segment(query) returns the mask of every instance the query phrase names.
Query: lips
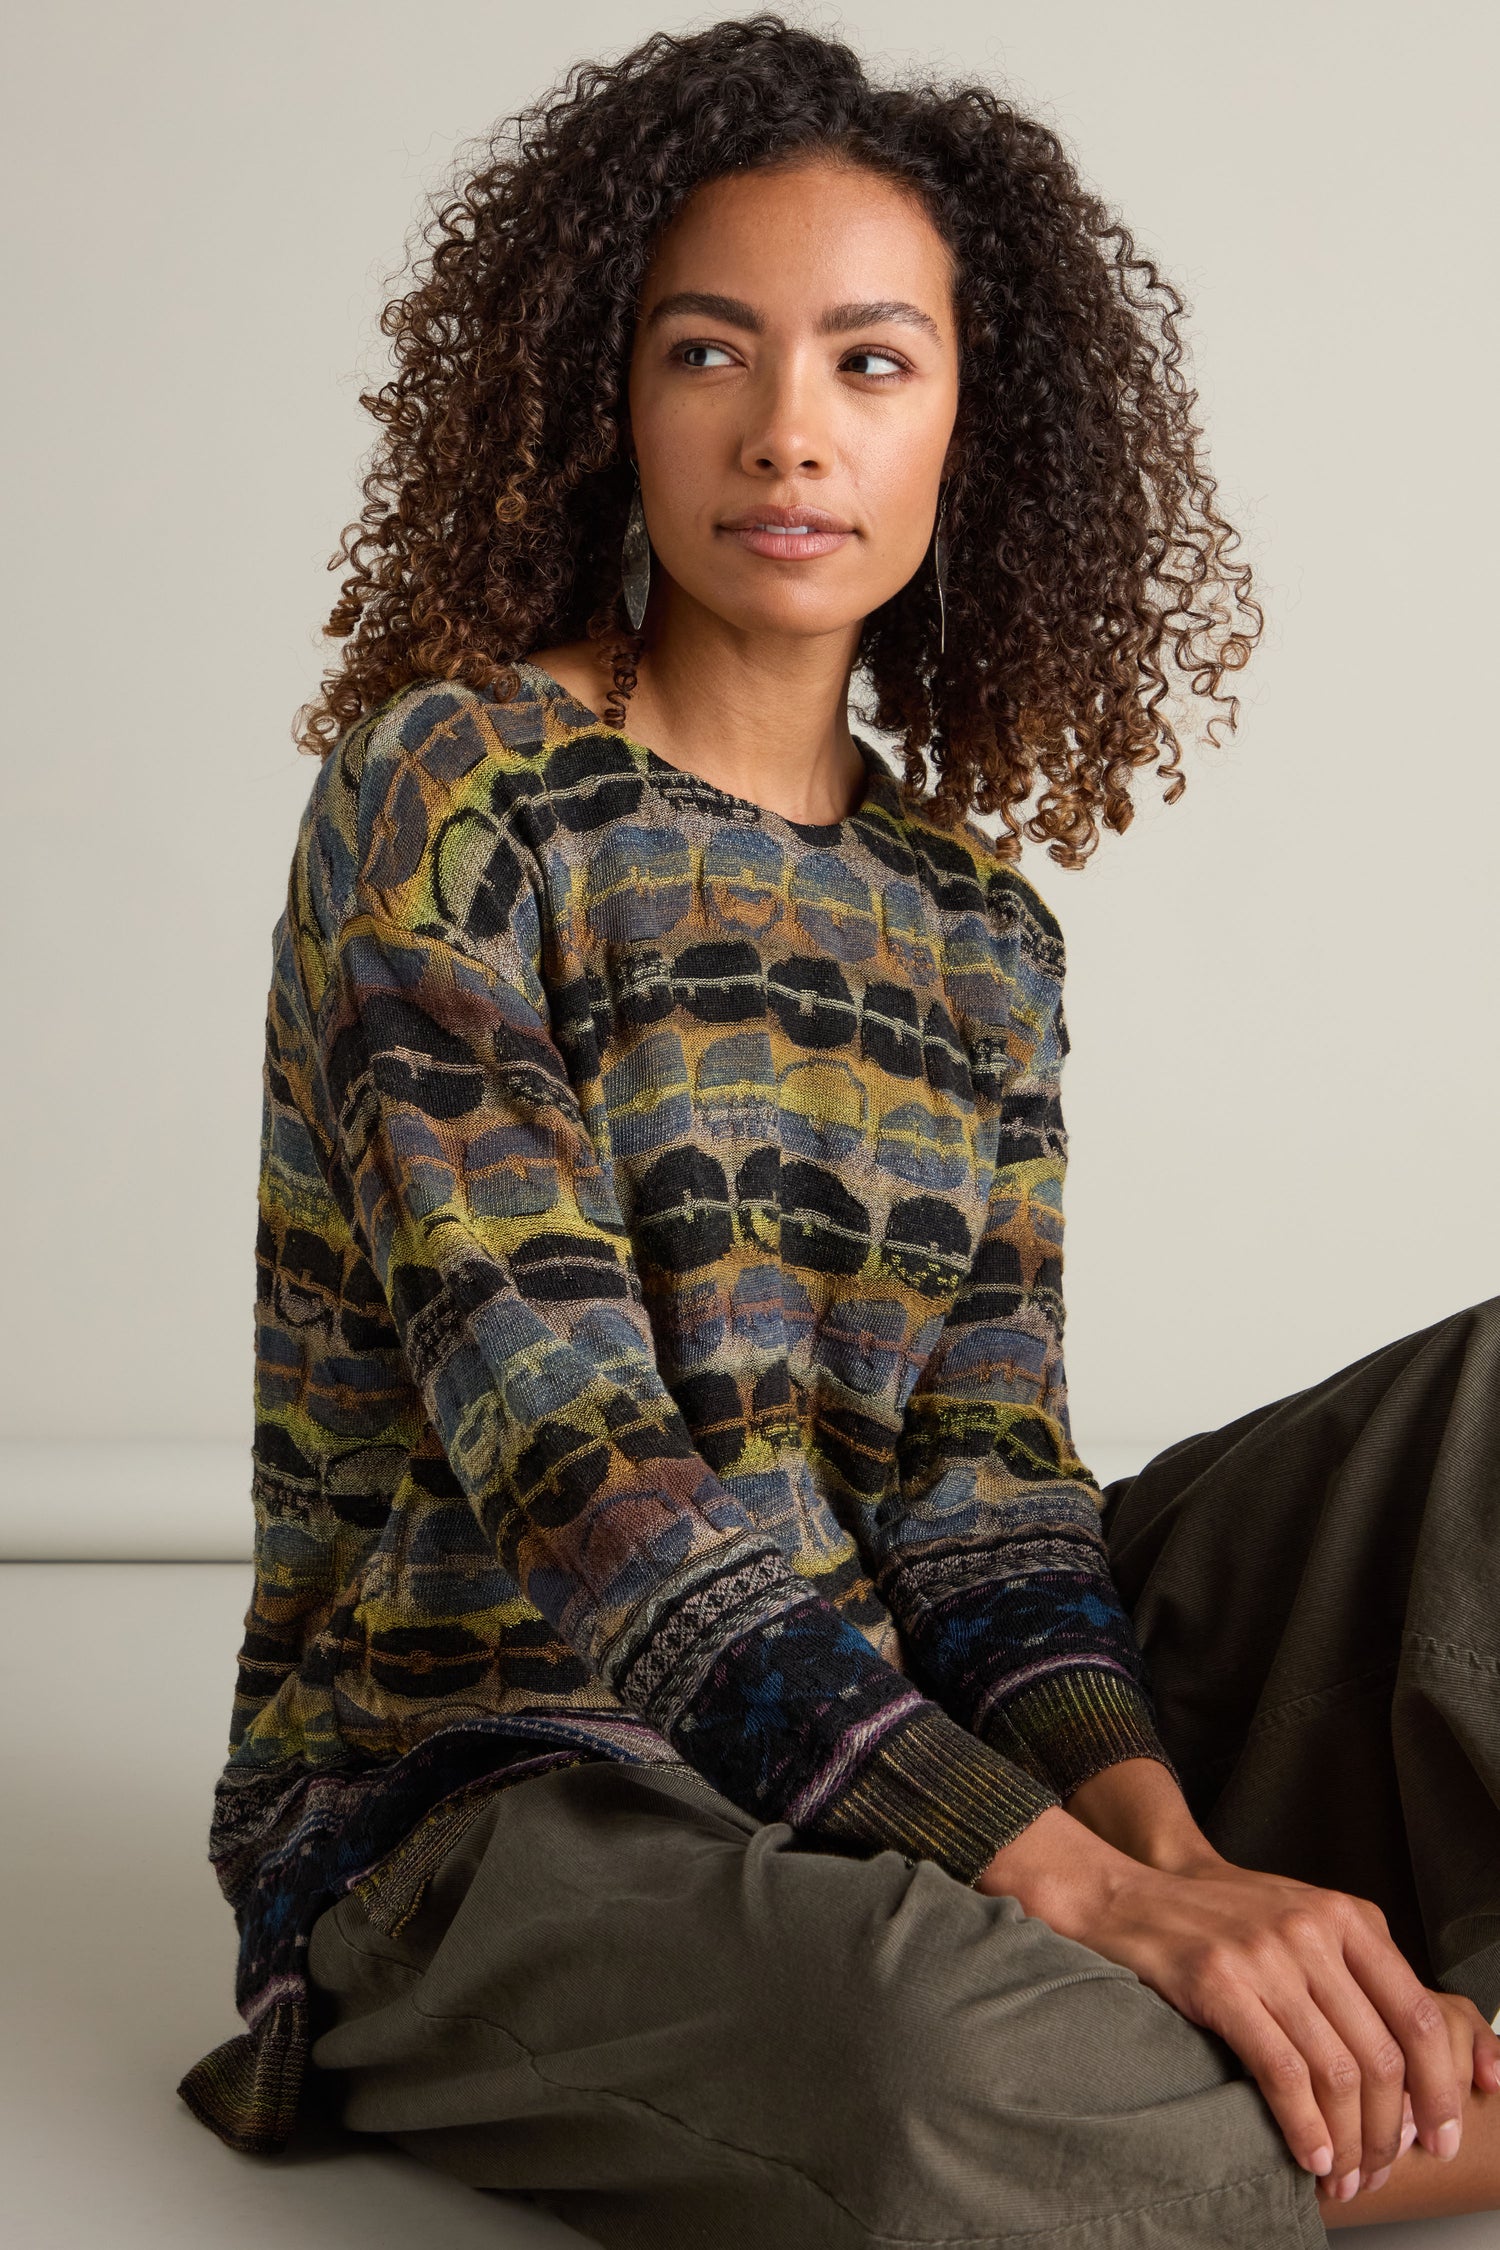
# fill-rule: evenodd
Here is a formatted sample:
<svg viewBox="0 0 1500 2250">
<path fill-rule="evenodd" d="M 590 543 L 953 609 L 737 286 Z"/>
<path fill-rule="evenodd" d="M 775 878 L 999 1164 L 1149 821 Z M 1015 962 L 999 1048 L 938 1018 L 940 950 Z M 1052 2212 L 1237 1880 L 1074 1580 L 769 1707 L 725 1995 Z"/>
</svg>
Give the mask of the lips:
<svg viewBox="0 0 1500 2250">
<path fill-rule="evenodd" d="M 723 523 L 720 528 L 731 531 L 770 530 L 781 532 L 813 532 L 848 534 L 852 528 L 847 522 L 817 508 L 762 505 L 745 511 Z"/>
<path fill-rule="evenodd" d="M 718 528 L 748 551 L 771 559 L 803 561 L 834 552 L 855 535 L 850 525 L 826 511 L 811 507 L 762 505 L 744 511 Z"/>
</svg>

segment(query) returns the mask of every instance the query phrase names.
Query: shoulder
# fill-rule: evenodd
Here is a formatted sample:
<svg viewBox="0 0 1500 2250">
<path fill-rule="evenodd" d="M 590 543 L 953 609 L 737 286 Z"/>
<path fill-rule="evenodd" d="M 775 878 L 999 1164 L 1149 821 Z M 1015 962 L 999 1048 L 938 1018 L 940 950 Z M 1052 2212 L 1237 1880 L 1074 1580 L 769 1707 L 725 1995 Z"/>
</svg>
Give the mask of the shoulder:
<svg viewBox="0 0 1500 2250">
<path fill-rule="evenodd" d="M 973 1058 L 993 1054 L 1004 1058 L 996 1082 L 1049 1078 L 1060 1066 L 1068 1045 L 1063 1013 L 1065 950 L 1060 924 L 1037 890 L 975 820 L 950 828 L 930 818 L 921 801 L 894 784 L 880 783 L 857 818 L 867 848 L 891 871 L 884 893 L 886 915 L 909 916 L 918 903 L 914 895 L 902 903 L 901 891 L 926 894 L 918 919 L 936 927 L 938 970 Z"/>
<path fill-rule="evenodd" d="M 512 794 L 541 789 L 540 767 L 547 747 L 546 711 L 540 698 L 526 690 L 506 704 L 462 682 L 426 678 L 409 684 L 349 731 L 347 754 L 361 809 L 361 867 L 378 883 L 392 879 L 376 871 L 381 856 L 373 830 L 378 826 L 394 842 L 392 830 L 428 825 L 417 819 L 419 808 L 433 815 L 470 801 L 502 810 Z M 331 755 L 336 758 L 345 747 L 342 741 Z"/>
<path fill-rule="evenodd" d="M 1061 974 L 1064 946 L 1062 927 L 1038 890 L 1012 861 L 1002 856 L 994 840 L 973 818 L 951 828 L 930 817 L 923 800 L 899 787 L 892 776 L 891 787 L 879 790 L 870 811 L 866 840 L 894 871 L 911 872 L 943 914 L 984 916 L 998 938 L 1007 939 L 1050 963 Z"/>
<path fill-rule="evenodd" d="M 518 842 L 540 843 L 557 830 L 589 831 L 636 808 L 645 788 L 634 757 L 622 737 L 528 663 L 516 663 L 517 691 L 505 701 L 460 682 L 427 679 L 408 685 L 351 733 L 360 733 L 358 794 L 361 814 L 360 870 L 365 879 L 382 888 L 403 880 L 420 831 L 431 842 L 439 824 L 458 817 L 492 823 Z"/>
<path fill-rule="evenodd" d="M 463 683 L 425 678 L 408 684 L 347 727 L 336 740 L 313 780 L 294 851 L 293 885 L 300 893 L 298 924 L 330 944 L 361 903 L 404 921 L 432 920 L 435 892 L 454 880 L 473 882 L 500 874 L 486 831 L 498 839 L 507 805 L 543 785 L 536 774 L 547 752 L 545 717 L 531 695 L 506 706 Z"/>
<path fill-rule="evenodd" d="M 643 785 L 622 739 L 530 666 L 518 663 L 516 693 L 504 699 L 462 682 L 429 678 L 411 682 L 344 732 L 325 761 L 321 812 L 313 805 L 303 847 L 309 861 L 331 858 L 310 840 L 320 832 L 337 834 L 343 870 L 333 913 L 318 918 L 331 929 L 352 928 L 368 913 L 425 940 L 438 940 L 510 977 L 539 951 L 544 894 L 555 875 L 554 841 L 561 831 L 594 830 L 635 807 Z"/>
<path fill-rule="evenodd" d="M 529 666 L 517 666 L 517 691 L 506 701 L 463 682 L 430 677 L 412 681 L 346 728 L 330 750 L 311 793 L 304 831 L 338 837 L 350 884 L 388 895 L 409 884 L 432 854 L 464 833 L 465 857 L 479 844 L 486 829 L 514 834 L 518 808 L 545 795 L 555 781 L 559 757 L 570 770 L 579 763 L 576 727 L 570 727 Z"/>
</svg>

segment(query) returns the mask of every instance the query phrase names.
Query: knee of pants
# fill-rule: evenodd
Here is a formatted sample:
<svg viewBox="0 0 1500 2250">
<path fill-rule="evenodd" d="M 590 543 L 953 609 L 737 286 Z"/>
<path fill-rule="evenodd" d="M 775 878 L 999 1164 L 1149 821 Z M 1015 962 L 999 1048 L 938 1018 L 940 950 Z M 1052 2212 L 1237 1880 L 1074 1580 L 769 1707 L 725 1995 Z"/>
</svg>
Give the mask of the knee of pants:
<svg viewBox="0 0 1500 2250">
<path fill-rule="evenodd" d="M 815 2122 L 811 2140 L 793 2123 L 793 2140 L 818 2149 L 835 2193 L 840 2179 L 877 2231 L 913 2238 L 986 2233 L 1001 2197 L 1007 2227 L 1038 2229 L 1173 2197 L 1187 2200 L 1258 2178 L 1266 2187 L 1246 2192 L 1285 2202 L 1291 2160 L 1269 2111 L 1226 2044 L 1189 2022 L 1126 1969 L 1061 1936 L 1010 1899 L 982 1899 L 926 1861 L 908 1874 L 866 1862 L 831 1925 L 806 1922 L 807 1952 L 787 1970 L 803 1997 L 799 2012 L 781 2023 L 777 2062 L 792 2116 L 805 2105 Z"/>
<path fill-rule="evenodd" d="M 864 2116 L 887 2116 L 892 2127 L 926 2108 L 946 2116 L 969 2106 L 994 2113 L 1110 2117 L 1186 2101 L 1244 2076 L 1234 2054 L 1220 2039 L 1192 2024 L 1131 1972 L 1025 1915 L 1011 1899 L 986 1902 L 1001 1910 L 969 1928 L 963 1915 L 953 1917 L 940 1948 L 901 1962 L 902 1973 L 882 1978 L 877 1960 L 868 1986 L 847 1985 L 839 2041 L 842 2088 Z"/>
<path fill-rule="evenodd" d="M 849 2081 L 832 2097 L 842 2113 L 840 2140 L 861 2174 L 863 2207 L 878 2232 L 909 2236 L 982 2234 L 986 2227 L 1025 2234 L 1157 2207 L 1174 2214 L 1161 2243 L 1299 2241 L 1300 2231 L 1282 2235 L 1303 2182 L 1266 2104 L 1225 2044 L 1190 2023 L 1147 1987 L 1100 1961 L 1100 1973 L 1081 1973 L 1071 1965 L 1018 1991 L 1006 1981 L 969 1983 L 959 1994 L 910 1990 L 866 2043 Z M 1239 2209 L 1218 2231 L 1221 2202 Z"/>
</svg>

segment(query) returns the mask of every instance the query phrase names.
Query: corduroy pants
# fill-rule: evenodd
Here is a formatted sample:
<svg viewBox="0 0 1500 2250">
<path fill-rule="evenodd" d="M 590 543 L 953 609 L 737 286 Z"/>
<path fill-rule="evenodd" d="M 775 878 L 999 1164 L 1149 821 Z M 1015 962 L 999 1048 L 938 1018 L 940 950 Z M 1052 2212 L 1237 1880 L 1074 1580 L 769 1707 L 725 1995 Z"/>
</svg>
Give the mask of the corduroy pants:
<svg viewBox="0 0 1500 2250">
<path fill-rule="evenodd" d="M 591 1763 L 520 1781 L 489 1800 L 444 1856 L 416 1916 L 391 1938 L 347 1895 L 314 1925 L 309 1962 L 319 2014 L 311 2057 L 341 2119 L 481 2188 L 518 2190 L 611 2250 L 1202 2250 L 1287 2250 L 1326 2242 L 1313 2191 L 1236 2056 L 1125 1970 L 1019 1910 L 891 1849 L 863 1859 L 803 1849 L 787 1823 L 762 1825 L 697 1779 Z M 1500 2009 L 1500 1298 L 1389 1345 L 1314 1387 L 1172 1447 L 1106 1493 L 1105 1525 L 1119 1585 L 1141 1634 L 1163 1733 L 1199 1821 L 1229 1858 L 1374 1898 L 1423 1981 L 1468 1994 L 1488 2017 Z"/>
</svg>

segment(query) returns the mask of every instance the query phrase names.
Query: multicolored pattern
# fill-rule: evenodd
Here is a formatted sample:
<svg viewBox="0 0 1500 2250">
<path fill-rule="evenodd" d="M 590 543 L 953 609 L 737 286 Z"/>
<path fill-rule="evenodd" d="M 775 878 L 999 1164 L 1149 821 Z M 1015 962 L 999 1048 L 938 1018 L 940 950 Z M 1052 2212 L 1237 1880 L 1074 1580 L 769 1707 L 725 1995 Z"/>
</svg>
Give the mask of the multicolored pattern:
<svg viewBox="0 0 1500 2250">
<path fill-rule="evenodd" d="M 902 1849 L 972 1882 L 998 1848 L 1093 1772 L 1127 1755 L 1161 1757 L 1135 1640 L 1110 1578 L 1092 1481 L 1070 1441 L 1060 1344 L 1062 941 L 1035 892 L 972 831 L 960 840 L 926 823 L 871 752 L 867 799 L 846 822 L 807 828 L 728 796 L 606 728 L 544 672 L 525 665 L 514 702 L 421 682 L 349 731 L 314 780 L 277 936 L 265 1072 L 255 1449 L 256 1579 L 209 1851 L 241 1925 L 238 2002 L 250 2030 L 187 2074 L 184 2097 L 233 2146 L 280 2147 L 294 2126 L 306 2039 L 305 1934 L 334 1895 L 388 1878 L 392 1854 L 434 1810 L 560 1759 L 594 1755 L 687 1766 L 761 1820 L 788 1820 L 815 1849 Z"/>
</svg>

